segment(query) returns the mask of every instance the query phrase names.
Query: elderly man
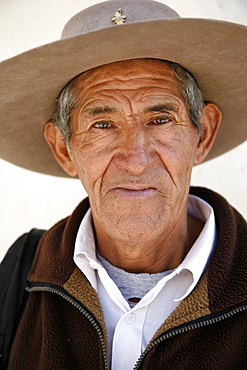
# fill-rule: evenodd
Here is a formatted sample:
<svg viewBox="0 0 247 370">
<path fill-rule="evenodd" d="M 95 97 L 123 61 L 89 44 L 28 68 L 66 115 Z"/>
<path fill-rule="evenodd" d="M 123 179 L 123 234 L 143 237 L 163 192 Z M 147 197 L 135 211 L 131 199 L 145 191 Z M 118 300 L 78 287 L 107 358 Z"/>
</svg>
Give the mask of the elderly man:
<svg viewBox="0 0 247 370">
<path fill-rule="evenodd" d="M 193 165 L 203 162 L 212 147 L 212 158 L 242 141 L 244 104 L 240 97 L 243 92 L 240 82 L 246 81 L 246 66 L 238 74 L 234 65 L 233 76 L 238 79 L 232 89 L 235 95 L 233 102 L 221 101 L 223 97 L 227 98 L 232 77 L 225 83 L 225 76 L 218 76 L 220 66 L 217 60 L 206 66 L 212 55 L 212 40 L 223 31 L 236 35 L 241 46 L 246 38 L 246 27 L 210 21 L 181 20 L 172 9 L 156 2 L 135 0 L 128 2 L 113 0 L 95 6 L 79 13 L 65 27 L 64 40 L 34 51 L 33 59 L 37 61 L 50 50 L 51 65 L 56 55 L 68 56 L 68 61 L 61 61 L 62 73 L 52 81 L 57 90 L 65 77 L 70 80 L 59 94 L 55 114 L 48 120 L 53 107 L 44 101 L 44 109 L 37 107 L 39 119 L 46 117 L 44 135 L 58 163 L 67 174 L 79 177 L 89 197 L 81 203 L 70 217 L 58 223 L 44 234 L 38 245 L 34 261 L 28 275 L 28 298 L 21 317 L 10 354 L 9 369 L 199 369 L 244 369 L 247 363 L 246 268 L 246 224 L 242 217 L 220 196 L 206 189 L 190 188 L 190 178 Z M 223 134 L 232 131 L 233 106 L 239 119 L 236 136 L 226 143 L 224 136 L 213 146 L 222 117 Z M 197 44 L 180 45 L 179 37 L 186 39 L 193 29 L 198 29 L 198 37 L 205 36 L 201 42 L 211 41 L 203 54 Z M 93 31 L 89 21 L 96 12 L 104 20 L 111 16 L 112 27 L 99 23 Z M 40 170 L 44 164 L 55 173 L 48 156 L 41 160 L 44 149 L 36 156 L 42 163 L 35 169 Z M 56 91 L 42 83 L 38 92 L 39 99 L 51 89 L 49 99 Z M 106 49 L 114 44 L 108 38 L 116 31 L 118 42 L 116 53 Z M 35 158 L 28 161 L 29 154 L 20 159 L 28 167 L 36 166 Z M 223 56 L 230 39 L 218 44 L 219 51 Z M 152 48 L 140 45 L 140 38 L 145 34 Z M 200 90 L 191 72 L 195 71 L 204 89 Z M 81 47 L 82 60 L 72 52 Z M 231 61 L 225 61 L 227 74 L 231 69 Z M 53 69 L 47 65 L 47 83 Z M 98 48 L 102 44 L 105 52 L 102 56 Z M 23 238 L 16 243 L 21 249 Z M 128 46 L 123 37 L 129 37 Z M 160 48 L 165 39 L 168 44 Z M 119 51 L 123 44 L 127 50 Z M 38 72 L 44 74 L 39 64 Z M 17 116 L 25 111 L 23 106 Z M 241 58 L 240 52 L 233 58 Z M 206 74 L 211 68 L 212 76 Z M 56 69 L 60 62 L 56 59 Z"/>
</svg>

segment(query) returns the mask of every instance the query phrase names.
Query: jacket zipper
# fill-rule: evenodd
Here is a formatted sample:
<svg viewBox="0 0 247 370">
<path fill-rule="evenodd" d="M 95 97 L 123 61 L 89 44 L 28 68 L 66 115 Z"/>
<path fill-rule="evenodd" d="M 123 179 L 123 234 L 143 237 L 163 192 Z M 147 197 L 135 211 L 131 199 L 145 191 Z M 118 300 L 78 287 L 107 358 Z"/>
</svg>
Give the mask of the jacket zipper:
<svg viewBox="0 0 247 370">
<path fill-rule="evenodd" d="M 88 310 L 84 308 L 81 304 L 76 301 L 70 296 L 63 291 L 58 288 L 53 287 L 49 286 L 27 286 L 26 289 L 28 292 L 41 291 L 45 291 L 57 294 L 58 295 L 66 300 L 76 308 L 86 317 L 96 330 L 99 336 L 100 342 L 102 347 L 104 362 L 104 366 L 105 370 L 108 370 L 109 368 L 108 364 L 107 351 L 101 327 L 99 325 L 91 315 Z"/>
<path fill-rule="evenodd" d="M 160 336 L 149 345 L 142 354 L 139 358 L 134 367 L 133 370 L 137 370 L 141 368 L 141 363 L 149 351 L 156 345 L 160 343 L 165 340 L 188 331 L 205 326 L 213 324 L 228 318 L 247 309 L 247 305 L 243 305 L 245 306 L 240 306 L 233 309 L 227 312 L 218 315 L 210 319 L 208 318 L 203 318 L 199 321 L 193 324 L 187 325 L 181 328 L 175 328 L 171 331 L 165 333 Z"/>
<path fill-rule="evenodd" d="M 242 305 L 244 306 L 239 306 L 231 310 L 218 315 L 210 319 L 208 318 L 203 318 L 199 321 L 193 324 L 187 325 L 181 328 L 175 328 L 171 331 L 165 333 L 160 336 L 149 345 L 141 355 L 132 370 L 136 370 L 140 369 L 141 363 L 149 351 L 156 345 L 167 339 L 194 329 L 213 324 L 228 318 L 247 309 L 247 305 Z M 105 369 L 105 370 L 109 369 L 107 356 L 107 352 L 106 348 L 103 334 L 100 326 L 99 325 L 90 314 L 82 305 L 75 301 L 72 297 L 68 295 L 63 291 L 58 288 L 47 286 L 35 286 L 31 287 L 26 287 L 27 292 L 40 291 L 46 291 L 57 294 L 65 299 L 80 311 L 90 322 L 96 330 L 99 336 L 100 342 L 102 347 Z"/>
</svg>

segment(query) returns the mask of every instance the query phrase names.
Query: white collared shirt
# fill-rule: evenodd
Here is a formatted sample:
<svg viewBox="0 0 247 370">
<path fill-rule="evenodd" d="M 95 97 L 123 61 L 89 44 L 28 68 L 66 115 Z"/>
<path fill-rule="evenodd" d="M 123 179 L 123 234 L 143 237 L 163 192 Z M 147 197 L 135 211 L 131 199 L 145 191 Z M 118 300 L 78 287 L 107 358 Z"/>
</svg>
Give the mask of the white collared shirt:
<svg viewBox="0 0 247 370">
<path fill-rule="evenodd" d="M 188 213 L 205 222 L 204 228 L 187 255 L 180 265 L 172 272 L 164 277 L 131 309 L 128 303 L 122 295 L 118 287 L 110 277 L 105 269 L 97 259 L 92 224 L 91 210 L 89 209 L 82 221 L 79 228 L 75 244 L 74 260 L 79 269 L 84 273 L 94 288 L 97 292 L 103 308 L 108 333 L 109 353 L 109 360 L 112 370 L 131 370 L 156 331 L 169 315 L 178 305 L 181 301 L 189 295 L 198 282 L 209 261 L 216 239 L 216 230 L 214 213 L 212 207 L 201 199 L 193 195 L 189 195 L 188 206 Z"/>
</svg>

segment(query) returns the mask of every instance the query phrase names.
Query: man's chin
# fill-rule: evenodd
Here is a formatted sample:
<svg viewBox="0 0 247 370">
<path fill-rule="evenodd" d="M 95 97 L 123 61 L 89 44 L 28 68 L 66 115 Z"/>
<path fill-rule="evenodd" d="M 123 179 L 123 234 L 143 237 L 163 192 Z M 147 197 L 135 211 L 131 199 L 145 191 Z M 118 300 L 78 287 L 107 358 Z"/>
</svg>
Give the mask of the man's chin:
<svg viewBox="0 0 247 370">
<path fill-rule="evenodd" d="M 147 242 L 153 240 L 159 236 L 163 231 L 163 227 L 162 223 L 157 222 L 149 215 L 135 215 L 134 214 L 121 216 L 119 220 L 115 220 L 111 222 L 107 222 L 104 226 L 105 232 L 113 238 L 113 239 L 121 241 L 128 244 L 133 244 Z"/>
</svg>

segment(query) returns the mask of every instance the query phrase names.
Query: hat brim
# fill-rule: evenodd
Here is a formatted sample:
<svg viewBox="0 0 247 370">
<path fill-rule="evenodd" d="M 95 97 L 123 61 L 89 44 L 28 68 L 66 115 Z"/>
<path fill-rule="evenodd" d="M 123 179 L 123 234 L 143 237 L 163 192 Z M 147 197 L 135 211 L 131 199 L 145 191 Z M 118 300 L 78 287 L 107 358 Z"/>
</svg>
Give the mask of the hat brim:
<svg viewBox="0 0 247 370">
<path fill-rule="evenodd" d="M 51 119 L 54 111 L 56 98 L 63 87 L 70 79 L 86 70 L 102 65 L 122 60 L 141 58 L 154 58 L 174 61 L 186 68 L 193 74 L 204 94 L 205 99 L 215 103 L 221 111 L 223 116 L 221 126 L 214 144 L 206 160 L 216 157 L 240 144 L 247 139 L 246 120 L 247 111 L 246 96 L 247 68 L 246 57 L 247 27 L 227 22 L 202 19 L 173 19 L 141 22 L 108 28 L 61 40 L 34 49 L 0 63 L 0 104 L 1 118 L 0 157 L 12 163 L 30 170 L 57 176 L 67 176 L 57 163 L 43 137 L 43 129 L 46 122 Z"/>
</svg>

